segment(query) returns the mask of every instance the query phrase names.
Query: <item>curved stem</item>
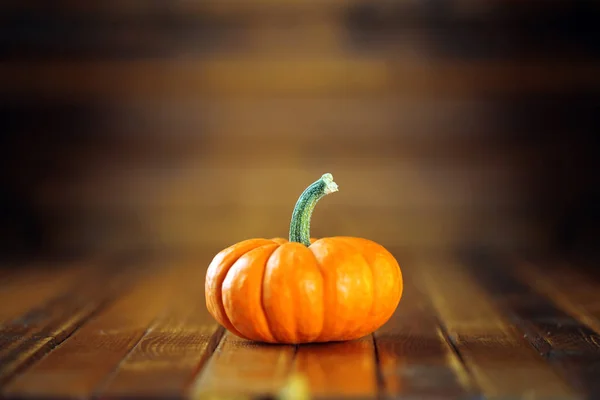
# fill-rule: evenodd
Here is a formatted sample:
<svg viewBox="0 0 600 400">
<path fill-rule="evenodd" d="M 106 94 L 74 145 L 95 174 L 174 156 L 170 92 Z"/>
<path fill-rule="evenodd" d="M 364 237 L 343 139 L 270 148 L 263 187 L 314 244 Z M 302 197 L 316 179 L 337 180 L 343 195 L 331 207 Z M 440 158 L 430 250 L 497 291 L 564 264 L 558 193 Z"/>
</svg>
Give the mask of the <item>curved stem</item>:
<svg viewBox="0 0 600 400">
<path fill-rule="evenodd" d="M 300 196 L 295 206 L 290 225 L 289 242 L 298 242 L 308 246 L 310 245 L 310 222 L 313 211 L 318 201 L 323 197 L 328 194 L 338 191 L 338 186 L 333 180 L 333 176 L 329 173 L 325 173 L 320 179 L 308 186 Z"/>
</svg>

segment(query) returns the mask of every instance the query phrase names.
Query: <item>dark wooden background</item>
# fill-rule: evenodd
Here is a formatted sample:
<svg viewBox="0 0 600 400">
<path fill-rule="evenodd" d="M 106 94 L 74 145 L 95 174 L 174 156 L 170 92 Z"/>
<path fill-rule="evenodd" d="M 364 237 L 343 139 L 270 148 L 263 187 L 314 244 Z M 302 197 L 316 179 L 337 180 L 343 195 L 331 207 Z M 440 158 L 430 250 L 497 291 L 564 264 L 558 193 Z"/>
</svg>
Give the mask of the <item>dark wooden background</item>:
<svg viewBox="0 0 600 400">
<path fill-rule="evenodd" d="M 332 172 L 342 190 L 321 203 L 314 215 L 313 232 L 316 237 L 342 234 L 368 237 L 390 247 L 420 250 L 467 247 L 586 254 L 595 252 L 598 233 L 598 114 L 600 103 L 600 10 L 596 3 L 583 1 L 443 1 L 404 2 L 263 0 L 256 2 L 226 1 L 8 1 L 0 5 L 0 157 L 2 161 L 0 195 L 0 248 L 4 257 L 105 251 L 138 247 L 187 251 L 204 246 L 215 250 L 247 237 L 286 236 L 293 203 L 304 187 L 325 172 Z"/>
</svg>

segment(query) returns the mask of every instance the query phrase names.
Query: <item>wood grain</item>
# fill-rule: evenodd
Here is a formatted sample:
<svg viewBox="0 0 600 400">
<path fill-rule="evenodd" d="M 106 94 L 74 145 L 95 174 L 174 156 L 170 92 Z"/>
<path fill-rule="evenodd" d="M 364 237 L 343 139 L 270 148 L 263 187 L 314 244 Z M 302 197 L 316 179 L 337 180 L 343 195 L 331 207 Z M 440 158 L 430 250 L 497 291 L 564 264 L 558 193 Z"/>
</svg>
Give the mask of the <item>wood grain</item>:
<svg viewBox="0 0 600 400">
<path fill-rule="evenodd" d="M 138 267 L 155 271 L 147 276 L 140 278 L 129 291 L 125 293 L 108 307 L 86 323 L 57 348 L 50 352 L 47 356 L 10 382 L 3 391 L 5 395 L 15 397 L 38 396 L 49 396 L 57 398 L 89 398 L 143 335 L 150 324 L 160 313 L 168 299 L 177 289 L 184 271 L 180 266 L 176 264 L 160 267 L 146 264 Z"/>
<path fill-rule="evenodd" d="M 0 283 L 0 326 L 24 314 L 33 308 L 41 305 L 47 300 L 59 294 L 70 286 L 78 277 L 82 271 L 81 265 L 62 265 L 57 268 L 53 265 L 49 265 L 45 263 L 36 263 L 35 265 L 15 266 L 10 272 L 6 270 Z"/>
<path fill-rule="evenodd" d="M 514 271 L 524 282 L 537 292 L 551 299 L 559 308 L 588 326 L 600 334 L 600 299 L 598 295 L 600 291 L 600 283 L 593 277 L 588 276 L 576 268 L 570 268 L 566 261 L 560 262 L 547 260 L 516 260 Z M 551 263 L 546 268 L 546 263 Z"/>
<path fill-rule="evenodd" d="M 434 313 L 430 308 L 426 298 L 412 282 L 412 274 L 405 275 L 405 282 L 403 298 L 392 318 L 380 329 L 374 333 L 377 350 L 383 397 L 390 398 L 468 398 L 477 396 L 477 392 L 473 390 L 470 378 L 460 359 L 448 342 L 440 328 Z"/>
<path fill-rule="evenodd" d="M 127 256 L 113 261 L 106 265 L 99 265 L 82 276 L 70 287 L 41 305 L 33 309 L 17 319 L 11 321 L 0 328 L 0 383 L 5 383 L 16 373 L 20 371 L 46 354 L 66 339 L 83 323 L 92 315 L 107 304 L 111 299 L 127 285 L 132 277 L 129 267 L 130 258 Z"/>
<path fill-rule="evenodd" d="M 538 340 L 531 342 L 542 352 L 547 352 L 549 357 L 565 353 L 573 354 L 575 353 L 592 355 L 595 353 L 600 354 L 600 337 L 592 329 L 581 322 L 574 316 L 562 309 L 552 301 L 548 291 L 543 293 L 531 289 L 539 285 L 538 281 L 544 281 L 544 277 L 536 274 L 534 279 L 525 281 L 517 278 L 520 274 L 522 278 L 536 272 L 532 268 L 514 260 L 497 255 L 488 254 L 471 257 L 465 261 L 476 280 L 496 304 L 500 308 L 505 312 L 511 322 L 541 338 L 547 344 L 547 348 L 539 344 Z M 570 290 L 575 298 L 579 295 L 573 286 Z M 532 336 L 527 339 L 533 341 Z"/>
<path fill-rule="evenodd" d="M 465 258 L 465 263 L 476 278 L 478 283 L 485 289 L 498 308 L 506 314 L 509 321 L 521 330 L 529 343 L 579 391 L 585 395 L 595 395 L 598 386 L 595 379 L 590 380 L 588 375 L 576 372 L 592 366 L 600 359 L 599 347 L 600 337 L 591 329 L 559 308 L 546 296 L 531 290 L 531 286 L 515 277 L 515 263 L 513 259 L 489 254 L 473 254 Z M 522 271 L 522 266 L 517 269 Z"/>
<path fill-rule="evenodd" d="M 594 277 L 588 277 L 579 270 L 567 269 L 559 265 L 548 266 L 542 270 L 536 262 L 517 260 L 513 260 L 512 273 L 520 279 L 520 283 L 529 290 L 530 296 L 546 299 L 544 316 L 540 318 L 530 311 L 527 315 L 520 315 L 519 310 L 511 307 L 519 317 L 524 318 L 519 322 L 534 329 L 533 334 L 542 337 L 545 348 L 539 349 L 548 355 L 549 359 L 573 385 L 590 398 L 600 396 L 600 384 L 598 384 L 597 374 L 600 364 L 600 341 L 598 315 L 595 311 L 600 287 Z M 548 318 L 548 308 L 554 308 L 553 318 Z"/>
<path fill-rule="evenodd" d="M 227 332 L 204 369 L 194 383 L 191 392 L 193 398 L 205 398 L 227 396 L 241 396 L 260 397 L 276 396 L 282 389 L 287 382 L 296 352 L 295 346 L 262 344 L 239 338 L 232 334 Z"/>
<path fill-rule="evenodd" d="M 450 339 L 484 395 L 493 398 L 528 396 L 547 398 L 575 398 L 576 394 L 551 366 L 545 361 L 523 337 L 523 333 L 516 330 L 493 304 L 489 296 L 452 256 L 421 260 L 418 266 L 414 264 L 411 273 L 418 274 L 419 284 L 429 296 L 442 324 Z"/>
<path fill-rule="evenodd" d="M 121 362 L 114 373 L 97 392 L 97 396 L 104 398 L 113 398 L 134 396 L 180 398 L 185 396 L 194 377 L 202 367 L 219 342 L 223 332 L 208 312 L 205 305 L 204 286 L 205 267 L 210 260 L 206 253 L 196 258 L 190 259 L 182 280 L 175 293 L 167 301 L 167 306 L 132 350 Z"/>
</svg>

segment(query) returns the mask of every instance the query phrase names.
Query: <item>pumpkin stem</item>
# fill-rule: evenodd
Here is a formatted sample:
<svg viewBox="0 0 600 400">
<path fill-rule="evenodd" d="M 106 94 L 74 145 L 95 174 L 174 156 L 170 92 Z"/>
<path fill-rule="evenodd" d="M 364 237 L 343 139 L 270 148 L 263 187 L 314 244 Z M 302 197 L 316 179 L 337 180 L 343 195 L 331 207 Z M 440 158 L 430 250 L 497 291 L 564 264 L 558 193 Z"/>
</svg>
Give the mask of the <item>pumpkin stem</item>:
<svg viewBox="0 0 600 400">
<path fill-rule="evenodd" d="M 308 186 L 300 196 L 295 206 L 290 224 L 289 241 L 301 243 L 310 247 L 310 222 L 313 210 L 320 199 L 328 194 L 338 191 L 338 186 L 333 180 L 333 176 L 329 173 L 325 173 L 320 179 Z"/>
</svg>

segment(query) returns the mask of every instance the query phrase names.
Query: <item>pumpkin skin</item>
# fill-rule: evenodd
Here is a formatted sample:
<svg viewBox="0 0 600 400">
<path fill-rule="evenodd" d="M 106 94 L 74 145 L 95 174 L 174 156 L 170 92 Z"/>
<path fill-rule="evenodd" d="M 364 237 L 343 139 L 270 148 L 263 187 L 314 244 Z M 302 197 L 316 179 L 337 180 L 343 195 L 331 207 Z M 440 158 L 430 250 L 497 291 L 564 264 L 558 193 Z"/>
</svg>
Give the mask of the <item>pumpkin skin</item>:
<svg viewBox="0 0 600 400">
<path fill-rule="evenodd" d="M 233 245 L 223 250 L 215 256 L 208 268 L 205 283 L 206 302 L 208 310 L 217 321 L 232 333 L 240 337 L 260 342 L 292 344 L 352 340 L 370 334 L 389 320 L 399 303 L 403 289 L 402 275 L 396 259 L 382 246 L 368 239 L 348 237 L 329 237 L 311 241 L 310 246 L 280 238 L 270 239 L 249 239 Z"/>
</svg>

